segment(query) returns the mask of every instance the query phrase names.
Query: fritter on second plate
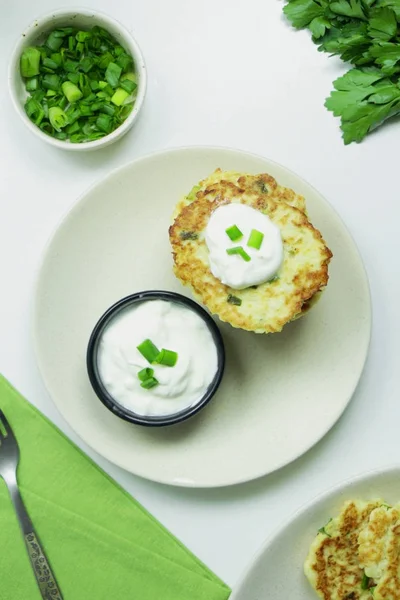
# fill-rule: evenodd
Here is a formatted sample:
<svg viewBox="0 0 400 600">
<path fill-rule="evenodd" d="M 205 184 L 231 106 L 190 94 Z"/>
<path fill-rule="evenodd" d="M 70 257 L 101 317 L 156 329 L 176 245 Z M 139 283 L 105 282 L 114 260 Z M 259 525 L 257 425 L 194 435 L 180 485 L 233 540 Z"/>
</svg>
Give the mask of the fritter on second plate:
<svg viewBox="0 0 400 600">
<path fill-rule="evenodd" d="M 212 313 L 235 327 L 259 333 L 280 332 L 286 323 L 302 315 L 328 282 L 328 264 L 332 255 L 318 230 L 313 227 L 304 212 L 278 198 L 273 199 L 273 194 L 257 193 L 252 189 L 246 190 L 231 181 L 220 180 L 196 193 L 196 200 L 179 202 L 177 216 L 169 231 L 173 254 L 175 275 L 186 285 L 190 286 L 194 294 Z M 205 230 L 211 215 L 216 208 L 227 203 L 243 203 L 267 215 L 281 231 L 284 255 L 283 263 L 276 277 L 265 283 L 237 291 L 225 285 L 211 273 L 205 235 Z M 304 201 L 293 192 L 292 201 L 304 205 Z"/>
<path fill-rule="evenodd" d="M 358 558 L 359 540 L 360 533 L 367 524 L 372 511 L 383 504 L 383 500 L 373 500 L 366 502 L 359 500 L 346 502 L 338 518 L 333 519 L 324 527 L 320 530 L 310 548 L 309 553 L 304 565 L 304 572 L 310 583 L 318 595 L 323 600 L 372 600 L 369 582 L 366 578 Z"/>
<path fill-rule="evenodd" d="M 400 600 L 400 505 L 391 508 L 386 504 L 373 510 L 366 525 L 359 534 L 358 540 L 359 544 L 358 553 L 360 567 L 364 569 L 367 585 L 373 592 L 373 600 Z"/>
</svg>

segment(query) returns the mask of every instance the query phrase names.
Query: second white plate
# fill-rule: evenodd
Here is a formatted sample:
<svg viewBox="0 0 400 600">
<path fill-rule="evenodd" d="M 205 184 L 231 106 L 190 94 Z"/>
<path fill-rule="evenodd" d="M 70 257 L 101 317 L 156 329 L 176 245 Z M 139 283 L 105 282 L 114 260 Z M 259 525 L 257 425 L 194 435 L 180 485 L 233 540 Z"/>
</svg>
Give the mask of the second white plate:
<svg viewBox="0 0 400 600">
<path fill-rule="evenodd" d="M 363 265 L 352 238 L 336 213 L 314 188 L 290 171 L 269 160 L 242 152 L 218 148 L 187 148 L 157 153 L 140 159 L 114 172 L 84 195 L 63 221 L 47 247 L 37 282 L 34 316 L 34 337 L 38 363 L 47 388 L 62 415 L 87 444 L 111 461 L 131 472 L 153 480 L 175 485 L 201 487 L 221 486 L 247 481 L 269 473 L 297 458 L 323 437 L 341 415 L 350 400 L 361 374 L 369 345 L 371 318 L 369 287 Z M 166 289 L 188 294 L 173 275 L 168 233 L 172 210 L 177 200 L 217 167 L 251 173 L 268 172 L 282 184 L 291 187 L 305 196 L 311 220 L 322 232 L 334 255 L 330 268 L 330 283 L 320 302 L 306 317 L 285 327 L 283 333 L 266 336 L 247 333 L 219 323 L 227 350 L 227 366 L 222 386 L 210 405 L 196 417 L 180 425 L 162 429 L 146 429 L 121 421 L 103 406 L 92 391 L 86 372 L 85 353 L 90 333 L 100 315 L 113 303 L 124 296 L 145 289 Z"/>
<path fill-rule="evenodd" d="M 308 553 L 309 548 L 317 533 L 318 529 L 332 517 L 339 513 L 344 502 L 353 499 L 371 499 L 382 498 L 391 505 L 400 502 L 400 467 L 393 467 L 365 474 L 352 481 L 347 481 L 319 497 L 302 509 L 267 540 L 258 554 L 252 562 L 235 588 L 229 600 L 259 600 L 268 598 L 268 600 L 317 600 L 318 596 L 311 587 L 303 573 L 303 564 Z"/>
</svg>

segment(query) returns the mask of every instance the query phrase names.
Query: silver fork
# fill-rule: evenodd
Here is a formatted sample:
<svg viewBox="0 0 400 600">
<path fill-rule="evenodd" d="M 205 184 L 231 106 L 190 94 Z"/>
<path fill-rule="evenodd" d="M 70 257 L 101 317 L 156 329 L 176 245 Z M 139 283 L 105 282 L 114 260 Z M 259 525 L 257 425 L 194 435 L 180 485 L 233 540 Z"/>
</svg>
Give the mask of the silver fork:
<svg viewBox="0 0 400 600">
<path fill-rule="evenodd" d="M 28 553 L 37 583 L 43 599 L 48 600 L 62 600 L 62 596 L 32 523 L 23 503 L 18 487 L 17 480 L 17 470 L 20 452 L 17 441 L 9 424 L 3 412 L 0 409 L 0 475 L 6 484 L 17 515 Z"/>
</svg>

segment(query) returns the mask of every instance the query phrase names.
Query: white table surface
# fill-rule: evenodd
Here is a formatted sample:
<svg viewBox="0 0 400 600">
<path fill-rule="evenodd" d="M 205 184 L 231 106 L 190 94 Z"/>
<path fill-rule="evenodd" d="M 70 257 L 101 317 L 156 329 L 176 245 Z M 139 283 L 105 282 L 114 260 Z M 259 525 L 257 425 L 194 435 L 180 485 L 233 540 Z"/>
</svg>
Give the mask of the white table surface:
<svg viewBox="0 0 400 600">
<path fill-rule="evenodd" d="M 63 2 L 14 0 L 0 5 L 0 273 L 0 371 L 33 403 L 231 586 L 268 534 L 302 504 L 344 478 L 400 460 L 399 306 L 400 284 L 398 261 L 400 254 L 399 220 L 400 216 L 398 139 L 400 123 L 385 125 L 360 145 L 343 146 L 337 120 L 322 106 L 335 77 L 345 70 L 339 61 L 317 52 L 306 32 L 294 32 L 282 16 L 281 0 L 165 0 L 87 0 L 86 5 L 109 12 L 132 30 L 143 51 L 149 71 L 148 95 L 140 122 L 123 140 L 106 149 L 88 154 L 61 152 L 34 138 L 12 108 L 6 84 L 7 68 L 11 50 L 24 27 L 37 16 L 60 6 L 76 5 L 69 0 Z M 162 148 L 195 144 L 229 146 L 264 155 L 291 168 L 319 189 L 340 213 L 360 248 L 370 280 L 374 312 L 373 333 L 369 358 L 357 392 L 343 417 L 321 443 L 293 464 L 272 475 L 252 483 L 224 489 L 202 490 L 173 488 L 149 482 L 122 471 L 87 448 L 62 419 L 45 390 L 35 363 L 30 332 L 30 314 L 34 281 L 45 243 L 60 219 L 89 185 L 108 174 L 112 169 L 139 156 Z"/>
</svg>

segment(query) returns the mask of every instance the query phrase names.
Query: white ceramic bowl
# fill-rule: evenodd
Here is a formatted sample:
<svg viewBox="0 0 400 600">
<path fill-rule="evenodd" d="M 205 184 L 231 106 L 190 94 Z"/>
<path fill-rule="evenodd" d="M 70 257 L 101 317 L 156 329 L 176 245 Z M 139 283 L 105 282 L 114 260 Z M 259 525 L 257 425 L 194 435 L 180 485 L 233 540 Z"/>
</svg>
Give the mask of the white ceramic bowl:
<svg viewBox="0 0 400 600">
<path fill-rule="evenodd" d="M 48 143 L 59 148 L 75 151 L 92 150 L 102 148 L 109 145 L 119 139 L 131 128 L 138 118 L 144 100 L 146 89 L 146 70 L 143 57 L 140 48 L 132 36 L 124 26 L 114 19 L 96 10 L 80 8 L 66 10 L 62 9 L 53 11 L 40 17 L 30 24 L 21 35 L 12 55 L 8 76 L 10 93 L 15 108 L 28 128 L 38 137 Z M 24 104 L 28 94 L 25 89 L 24 82 L 20 74 L 20 57 L 24 49 L 29 46 L 42 43 L 50 32 L 58 27 L 75 26 L 84 29 L 91 28 L 96 25 L 101 26 L 114 36 L 117 40 L 133 58 L 138 78 L 137 96 L 133 110 L 122 124 L 111 133 L 98 140 L 80 143 L 70 143 L 66 141 L 58 140 L 42 132 L 27 116 L 24 109 Z"/>
</svg>

